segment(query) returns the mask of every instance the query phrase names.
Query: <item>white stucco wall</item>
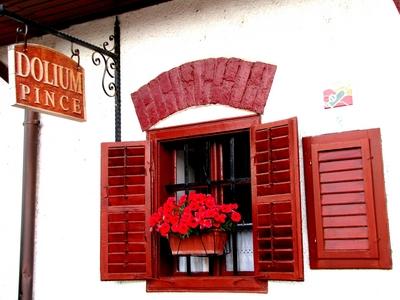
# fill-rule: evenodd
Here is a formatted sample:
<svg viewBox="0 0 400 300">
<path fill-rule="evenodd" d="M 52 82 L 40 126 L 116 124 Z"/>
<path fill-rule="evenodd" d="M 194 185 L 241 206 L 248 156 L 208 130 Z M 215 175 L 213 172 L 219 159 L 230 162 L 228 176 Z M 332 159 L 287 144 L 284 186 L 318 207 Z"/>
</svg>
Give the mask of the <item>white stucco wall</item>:
<svg viewBox="0 0 400 300">
<path fill-rule="evenodd" d="M 0 176 L 1 182 L 0 186 L 1 190 L 0 203 L 0 238 L 1 242 L 0 251 L 0 264 L 1 268 L 0 275 L 0 299 L 17 299 L 19 263 L 19 247 L 22 185 L 21 180 L 22 173 L 23 137 L 23 131 L 24 111 L 10 108 L 6 99 L 9 95 L 6 83 L 0 79 L 0 142 Z"/>
<path fill-rule="evenodd" d="M 398 299 L 400 295 L 398 288 L 400 249 L 399 186 L 397 172 L 400 168 L 397 149 L 398 130 L 400 59 L 400 16 L 391 0 L 276 0 L 272 1 L 252 0 L 245 1 L 225 0 L 176 0 L 164 4 L 121 15 L 122 87 L 122 140 L 142 140 L 146 136 L 141 130 L 129 95 L 162 72 L 189 61 L 212 57 L 236 57 L 251 61 L 259 61 L 278 65 L 277 71 L 263 117 L 264 122 L 298 116 L 299 137 L 342 131 L 381 127 L 393 265 L 393 270 L 309 270 L 304 191 L 302 186 L 303 222 L 303 237 L 305 282 L 285 282 L 269 281 L 269 295 L 257 294 L 244 295 L 251 299 L 287 299 L 291 298 L 306 299 L 351 299 Z M 114 100 L 105 96 L 101 88 L 102 67 L 95 67 L 91 61 L 91 51 L 81 48 L 81 64 L 86 72 L 87 123 L 80 123 L 42 114 L 36 238 L 35 300 L 105 299 L 154 299 L 204 299 L 204 294 L 145 293 L 145 282 L 101 282 L 99 272 L 100 188 L 100 142 L 114 140 Z M 0 300 L 17 299 L 18 279 L 23 123 L 23 110 L 9 106 L 9 93 L 7 84 L 0 79 L 0 173 L 2 193 L 0 197 Z M 66 32 L 95 44 L 102 44 L 112 32 L 114 19 L 109 18 L 72 27 Z M 353 88 L 354 106 L 323 110 L 323 90 L 344 82 Z M 38 42 L 69 54 L 70 43 L 51 37 L 45 37 Z M 199 114 L 192 109 L 168 118 L 168 124 L 176 124 Z M 231 299 L 242 299 L 243 294 L 232 294 Z M 214 299 L 221 296 L 211 293 L 205 296 Z M 0 53 L 1 60 L 5 57 L 4 47 Z M 223 110 L 225 118 L 231 113 L 227 110 Z"/>
</svg>

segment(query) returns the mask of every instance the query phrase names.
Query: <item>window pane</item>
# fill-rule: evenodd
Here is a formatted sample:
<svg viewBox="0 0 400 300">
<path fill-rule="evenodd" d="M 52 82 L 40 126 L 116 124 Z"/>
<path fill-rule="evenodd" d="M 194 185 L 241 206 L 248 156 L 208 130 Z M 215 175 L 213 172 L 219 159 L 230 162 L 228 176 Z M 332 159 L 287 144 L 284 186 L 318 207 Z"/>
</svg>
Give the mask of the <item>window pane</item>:
<svg viewBox="0 0 400 300">
<path fill-rule="evenodd" d="M 183 149 L 180 149 L 176 150 L 176 183 L 185 183 L 185 179 L 184 158 L 184 153 Z"/>
<path fill-rule="evenodd" d="M 209 164 L 210 160 L 209 145 L 209 141 L 202 139 L 196 139 L 187 141 L 178 145 L 176 151 L 176 183 L 203 183 L 209 181 L 209 173 L 210 168 Z"/>
<path fill-rule="evenodd" d="M 241 272 L 254 272 L 251 202 L 249 131 L 233 133 L 175 141 L 164 143 L 165 148 L 175 153 L 175 182 L 166 186 L 167 190 L 175 194 L 177 199 L 186 193 L 193 191 L 206 194 L 211 193 L 215 196 L 218 203 L 238 203 L 238 210 L 242 216 L 234 246 L 232 244 L 232 238 L 226 246 L 226 255 L 210 260 L 206 257 L 185 256 L 176 258 L 176 271 L 182 273 L 214 272 L 218 273 L 226 271 Z"/>
<path fill-rule="evenodd" d="M 240 209 L 238 209 L 242 216 L 242 222 L 247 223 L 252 223 L 252 216 L 251 207 L 252 209 L 251 200 L 251 185 L 236 185 L 234 189 L 229 186 L 224 187 L 223 192 L 224 196 L 223 203 L 237 203 Z"/>
</svg>

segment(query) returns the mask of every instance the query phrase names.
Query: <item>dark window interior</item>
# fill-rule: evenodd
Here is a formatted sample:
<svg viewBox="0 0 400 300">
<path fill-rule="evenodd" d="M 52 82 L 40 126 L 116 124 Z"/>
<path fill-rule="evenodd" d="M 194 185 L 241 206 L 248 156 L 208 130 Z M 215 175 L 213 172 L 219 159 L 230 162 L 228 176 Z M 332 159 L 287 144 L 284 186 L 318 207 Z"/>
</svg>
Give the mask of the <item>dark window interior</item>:
<svg viewBox="0 0 400 300">
<path fill-rule="evenodd" d="M 226 255 L 213 257 L 174 257 L 169 254 L 168 242 L 162 239 L 160 251 L 161 261 L 161 276 L 176 275 L 194 275 L 199 274 L 216 275 L 249 274 L 253 272 L 252 217 L 250 174 L 250 155 L 249 130 L 245 131 L 170 141 L 161 143 L 161 147 L 166 156 L 174 160 L 174 166 L 169 174 L 170 181 L 160 187 L 161 193 L 170 196 L 174 195 L 178 198 L 183 194 L 193 191 L 212 194 L 219 203 L 238 203 L 240 212 L 242 216 L 242 220 L 237 229 L 237 233 L 231 234 L 229 241 L 225 247 Z M 241 245 L 246 244 L 246 250 Z M 243 255 L 248 255 L 243 261 Z"/>
</svg>

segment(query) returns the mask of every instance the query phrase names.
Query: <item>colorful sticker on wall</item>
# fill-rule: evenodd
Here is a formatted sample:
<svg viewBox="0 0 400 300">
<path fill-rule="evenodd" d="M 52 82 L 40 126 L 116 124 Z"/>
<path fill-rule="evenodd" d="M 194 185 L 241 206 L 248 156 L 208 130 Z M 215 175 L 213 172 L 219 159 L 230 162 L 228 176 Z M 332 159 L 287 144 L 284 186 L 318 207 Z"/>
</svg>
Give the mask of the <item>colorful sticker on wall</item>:
<svg viewBox="0 0 400 300">
<path fill-rule="evenodd" d="M 341 88 L 333 89 L 328 89 L 324 91 L 324 108 L 327 109 L 351 105 L 353 104 L 352 91 L 353 90 L 349 87 L 339 87 Z"/>
</svg>

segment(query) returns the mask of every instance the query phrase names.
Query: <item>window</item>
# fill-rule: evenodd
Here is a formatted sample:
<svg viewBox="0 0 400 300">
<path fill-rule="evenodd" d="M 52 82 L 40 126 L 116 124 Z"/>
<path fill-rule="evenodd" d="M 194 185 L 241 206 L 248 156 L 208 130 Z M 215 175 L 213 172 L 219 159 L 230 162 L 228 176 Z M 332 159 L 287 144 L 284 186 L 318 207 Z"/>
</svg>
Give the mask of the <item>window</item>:
<svg viewBox="0 0 400 300">
<path fill-rule="evenodd" d="M 160 147 L 162 152 L 167 152 L 165 156 L 170 156 L 174 162 L 174 166 L 168 170 L 172 173 L 167 177 L 171 178 L 171 182 L 159 188 L 165 188 L 169 196 L 174 194 L 178 200 L 182 194 L 188 194 L 193 191 L 213 195 L 221 203 L 229 203 L 234 202 L 239 204 L 243 222 L 238 224 L 237 233 L 230 236 L 230 241 L 226 248 L 226 255 L 222 259 L 210 257 L 180 257 L 175 261 L 169 257 L 169 249 L 161 249 L 161 264 L 167 264 L 173 262 L 177 267 L 172 267 L 172 271 L 164 275 L 168 275 L 204 273 L 207 275 L 211 273 L 222 274 L 254 271 L 252 230 L 250 168 L 249 130 L 191 138 L 186 138 L 182 140 L 161 142 Z"/>
<path fill-rule="evenodd" d="M 311 268 L 391 268 L 391 259 L 383 171 L 380 133 L 379 129 L 370 129 L 303 138 L 308 230 Z"/>
<path fill-rule="evenodd" d="M 303 274 L 297 133 L 296 118 L 267 124 L 260 124 L 259 115 L 220 121 L 148 131 L 148 143 L 106 143 L 102 145 L 102 201 L 101 270 L 103 280 L 147 279 L 147 290 L 152 291 L 187 291 L 206 290 L 266 292 L 268 279 L 291 280 L 303 280 Z M 193 191 L 213 194 L 220 203 L 238 202 L 243 219 L 236 234 L 231 235 L 226 247 L 226 255 L 218 257 L 176 257 L 171 255 L 167 241 L 149 233 L 146 218 L 162 204 L 168 196 L 178 195 Z"/>
</svg>

